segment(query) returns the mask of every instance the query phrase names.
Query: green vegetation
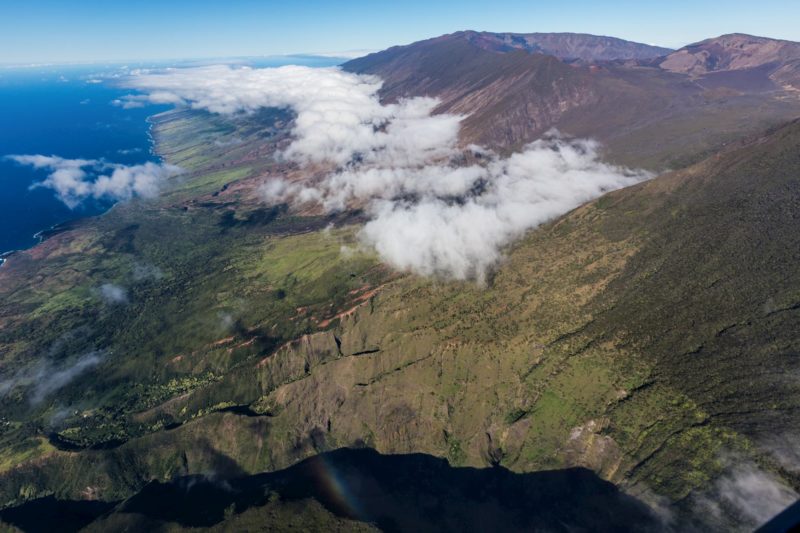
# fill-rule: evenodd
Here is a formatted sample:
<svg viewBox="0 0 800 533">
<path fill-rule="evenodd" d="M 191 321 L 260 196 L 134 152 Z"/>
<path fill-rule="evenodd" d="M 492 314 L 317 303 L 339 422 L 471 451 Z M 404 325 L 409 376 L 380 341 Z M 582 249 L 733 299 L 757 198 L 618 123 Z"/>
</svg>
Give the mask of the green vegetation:
<svg viewBox="0 0 800 533">
<path fill-rule="evenodd" d="M 0 356 L 8 379 L 25 373 L 31 359 L 45 355 L 58 368 L 68 368 L 76 355 L 102 349 L 105 359 L 37 403 L 30 402 L 30 386 L 20 385 L 0 400 L 5 423 L 0 438 L 0 505 L 49 494 L 80 499 L 87 489 L 103 500 L 126 498 L 150 480 L 225 468 L 239 475 L 284 468 L 309 455 L 341 446 L 370 446 L 387 453 L 420 452 L 448 458 L 453 465 L 502 465 L 518 473 L 582 465 L 623 486 L 644 488 L 675 501 L 709 485 L 721 470 L 720 453 L 740 453 L 763 462 L 751 442 L 797 419 L 800 381 L 774 381 L 774 368 L 794 371 L 800 272 L 791 252 L 800 249 L 790 207 L 796 203 L 800 124 L 791 125 L 758 142 L 678 173 L 605 196 L 531 233 L 513 247 L 487 287 L 392 274 L 372 254 L 357 250 L 357 227 L 342 219 L 294 215 L 258 202 L 256 176 L 283 168 L 265 156 L 255 163 L 245 155 L 264 146 L 277 117 L 247 117 L 224 127 L 208 114 L 171 113 L 156 119 L 156 134 L 166 158 L 191 170 L 156 202 L 130 202 L 13 258 L 0 271 Z M 105 303 L 96 290 L 105 282 L 126 287 L 126 304 Z M 246 139 L 223 157 L 212 141 L 232 137 Z"/>
</svg>

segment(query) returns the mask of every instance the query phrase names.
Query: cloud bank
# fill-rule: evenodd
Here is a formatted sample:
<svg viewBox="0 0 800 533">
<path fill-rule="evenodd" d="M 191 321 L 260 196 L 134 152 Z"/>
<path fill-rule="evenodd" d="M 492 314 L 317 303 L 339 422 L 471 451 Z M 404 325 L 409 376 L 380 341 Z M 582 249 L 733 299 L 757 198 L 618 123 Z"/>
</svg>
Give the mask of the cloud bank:
<svg viewBox="0 0 800 533">
<path fill-rule="evenodd" d="M 473 278 L 484 279 L 490 267 L 499 260 L 502 248 L 519 238 L 525 231 L 556 217 L 605 192 L 635 183 L 643 176 L 624 172 L 600 162 L 594 144 L 586 142 L 571 142 L 555 139 L 532 143 L 521 153 L 492 162 L 488 167 L 442 168 L 432 190 L 415 191 L 420 197 L 412 201 L 385 199 L 373 203 L 371 210 L 373 218 L 362 230 L 362 240 L 371 245 L 389 262 L 398 268 L 428 275 L 442 275 L 460 279 Z"/>
<path fill-rule="evenodd" d="M 360 234 L 363 243 L 374 248 L 386 262 L 401 270 L 458 279 L 484 279 L 489 269 L 500 259 L 502 249 L 531 228 L 556 217 L 601 194 L 652 177 L 648 173 L 611 166 L 600 161 L 597 143 L 585 140 L 567 140 L 555 134 L 526 146 L 523 151 L 504 158 L 480 147 L 460 148 L 457 141 L 461 116 L 433 113 L 438 100 L 422 96 L 384 105 L 377 94 L 382 82 L 377 77 L 351 74 L 336 68 L 287 67 L 264 69 L 217 66 L 138 74 L 127 83 L 144 94 L 126 96 L 125 103 L 172 103 L 221 114 L 248 113 L 262 107 L 290 108 L 297 114 L 293 124 L 294 140 L 280 156 L 300 164 L 329 165 L 325 178 L 291 183 L 278 177 L 268 180 L 261 190 L 268 203 L 319 204 L 327 213 L 358 206 L 372 216 Z"/>
<path fill-rule="evenodd" d="M 315 68 L 296 66 L 259 69 L 219 65 L 199 68 L 173 69 L 158 73 L 142 73 L 131 78 L 127 84 L 146 93 L 124 97 L 120 102 L 185 105 L 221 114 L 251 112 L 263 107 L 291 108 L 297 115 L 294 126 L 295 140 L 284 155 L 295 160 L 311 162 L 332 161 L 338 164 L 347 164 L 356 156 L 372 163 L 383 161 L 385 167 L 398 157 L 409 162 L 423 163 L 434 156 L 446 153 L 456 144 L 460 117 L 452 115 L 430 116 L 437 100 L 429 98 L 416 98 L 383 106 L 376 95 L 382 83 L 377 77 L 350 74 L 336 68 Z"/>
<path fill-rule="evenodd" d="M 34 184 L 31 188 L 42 187 L 52 189 L 60 200 L 71 209 L 78 207 L 85 199 L 128 200 L 136 196 L 146 198 L 155 197 L 165 180 L 182 172 L 178 166 L 149 162 L 137 165 L 121 165 L 93 159 L 67 159 L 56 156 L 34 155 L 11 155 L 6 157 L 19 164 L 48 171 L 48 176 L 44 181 Z"/>
</svg>

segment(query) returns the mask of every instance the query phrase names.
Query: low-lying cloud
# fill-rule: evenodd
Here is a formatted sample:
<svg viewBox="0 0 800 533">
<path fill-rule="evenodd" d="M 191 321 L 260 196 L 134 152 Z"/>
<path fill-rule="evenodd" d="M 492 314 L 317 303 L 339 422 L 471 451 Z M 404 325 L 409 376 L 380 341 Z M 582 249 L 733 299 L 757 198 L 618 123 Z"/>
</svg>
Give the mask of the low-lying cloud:
<svg viewBox="0 0 800 533">
<path fill-rule="evenodd" d="M 56 156 L 36 155 L 11 155 L 7 158 L 21 164 L 48 171 L 48 176 L 44 181 L 34 184 L 32 188 L 42 187 L 52 189 L 60 200 L 71 209 L 78 207 L 82 202 L 90 198 L 101 200 L 128 200 L 134 197 L 152 198 L 157 195 L 165 180 L 180 173 L 182 169 L 173 165 L 148 162 L 136 165 L 121 165 L 93 159 L 67 159 Z"/>
<path fill-rule="evenodd" d="M 105 283 L 99 287 L 98 291 L 101 298 L 106 304 L 115 305 L 124 304 L 128 302 L 128 294 L 126 288 L 116 284 L 110 283 Z"/>
<path fill-rule="evenodd" d="M 480 147 L 459 148 L 458 135 L 461 116 L 432 113 L 439 102 L 425 96 L 382 105 L 377 94 L 382 82 L 377 77 L 351 74 L 336 68 L 287 67 L 263 69 L 218 66 L 139 74 L 127 83 L 145 94 L 128 95 L 128 102 L 175 103 L 222 114 L 248 113 L 262 107 L 290 108 L 297 114 L 293 124 L 294 140 L 280 156 L 300 164 L 329 165 L 329 172 L 321 179 L 290 182 L 278 177 L 267 180 L 261 191 L 269 203 L 318 204 L 327 212 L 343 210 L 354 205 L 365 209 L 372 217 L 360 233 L 363 244 L 374 247 L 383 259 L 400 270 L 459 279 L 484 279 L 489 269 L 500 259 L 502 249 L 529 229 L 558 216 L 599 195 L 652 177 L 644 171 L 633 171 L 602 163 L 594 141 L 565 139 L 555 133 L 504 159 Z"/>
<path fill-rule="evenodd" d="M 728 470 L 715 484 L 712 490 L 694 498 L 696 513 L 701 522 L 714 529 L 732 519 L 741 531 L 752 531 L 771 519 L 798 500 L 799 495 L 792 489 L 751 462 L 739 461 Z"/>
<path fill-rule="evenodd" d="M 294 126 L 295 139 L 284 155 L 298 161 L 331 161 L 345 165 L 357 156 L 367 163 L 379 163 L 389 166 L 399 162 L 422 164 L 434 156 L 447 154 L 456 144 L 460 117 L 452 115 L 430 116 L 438 101 L 430 98 L 415 98 L 383 106 L 376 95 L 382 83 L 378 77 L 350 74 L 336 68 L 315 68 L 296 66 L 259 69 L 219 65 L 197 68 L 173 69 L 158 73 L 143 73 L 129 79 L 128 86 L 147 92 L 122 98 L 120 105 L 143 103 L 184 105 L 221 114 L 251 112 L 263 107 L 291 108 L 297 115 Z"/>
<path fill-rule="evenodd" d="M 80 375 L 101 363 L 104 357 L 103 352 L 93 351 L 68 362 L 56 363 L 48 359 L 39 360 L 35 365 L 21 370 L 11 377 L 0 382 L 0 397 L 5 396 L 18 387 L 29 387 L 28 398 L 32 405 L 37 405 L 50 395 L 68 384 Z"/>
<path fill-rule="evenodd" d="M 783 434 L 776 434 L 759 439 L 758 444 L 760 448 L 768 453 L 786 470 L 800 475 L 800 431 L 790 431 Z"/>
<path fill-rule="evenodd" d="M 651 176 L 646 172 L 629 170 L 602 163 L 596 143 L 584 140 L 569 140 L 554 136 L 530 144 L 521 152 L 504 159 L 482 152 L 482 162 L 464 166 L 448 162 L 432 162 L 426 165 L 389 167 L 358 165 L 331 173 L 318 183 L 290 183 L 279 178 L 268 181 L 261 189 L 267 202 L 320 203 L 326 211 L 342 210 L 352 203 L 365 203 L 371 219 L 360 232 L 361 242 L 374 248 L 384 260 L 401 270 L 450 278 L 483 280 L 502 255 L 502 249 L 531 229 L 609 191 L 631 185 Z"/>
<path fill-rule="evenodd" d="M 164 276 L 164 272 L 154 264 L 137 262 L 133 267 L 132 274 L 133 280 L 137 282 L 154 280 L 155 281 L 162 279 Z"/>
<path fill-rule="evenodd" d="M 635 183 L 642 176 L 625 172 L 601 163 L 592 144 L 556 140 L 538 141 L 528 146 L 525 151 L 505 159 L 497 159 L 486 167 L 475 166 L 463 169 L 451 193 L 446 190 L 416 192 L 420 197 L 412 201 L 382 199 L 373 203 L 371 209 L 373 219 L 367 223 L 361 234 L 363 241 L 373 246 L 381 256 L 397 267 L 426 275 L 444 275 L 460 279 L 471 278 L 484 279 L 488 269 L 500 259 L 501 249 L 518 238 L 527 230 L 554 218 L 607 191 Z M 444 168 L 439 176 L 451 176 L 457 169 Z M 448 179 L 436 182 L 435 189 L 441 189 Z"/>
</svg>

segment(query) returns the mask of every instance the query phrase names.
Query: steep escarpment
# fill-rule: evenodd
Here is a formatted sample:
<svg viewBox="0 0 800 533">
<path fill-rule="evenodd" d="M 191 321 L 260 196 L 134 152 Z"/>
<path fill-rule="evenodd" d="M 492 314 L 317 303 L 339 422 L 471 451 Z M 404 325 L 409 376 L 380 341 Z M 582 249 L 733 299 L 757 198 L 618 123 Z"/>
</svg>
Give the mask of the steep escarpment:
<svg viewBox="0 0 800 533">
<path fill-rule="evenodd" d="M 794 283 L 798 256 L 797 209 L 800 204 L 800 122 L 795 121 L 744 147 L 716 156 L 701 165 L 607 197 L 611 210 L 646 213 L 634 222 L 649 240 L 608 290 L 621 296 L 603 318 L 609 324 L 624 324 L 624 337 L 647 352 L 659 355 L 658 373 L 692 397 L 717 420 L 751 436 L 762 437 L 781 430 L 781 426 L 797 416 L 797 382 L 780 377 L 797 373 L 800 349 L 793 332 L 797 327 L 800 293 Z M 692 325 L 689 332 L 677 326 L 683 323 Z"/>
</svg>

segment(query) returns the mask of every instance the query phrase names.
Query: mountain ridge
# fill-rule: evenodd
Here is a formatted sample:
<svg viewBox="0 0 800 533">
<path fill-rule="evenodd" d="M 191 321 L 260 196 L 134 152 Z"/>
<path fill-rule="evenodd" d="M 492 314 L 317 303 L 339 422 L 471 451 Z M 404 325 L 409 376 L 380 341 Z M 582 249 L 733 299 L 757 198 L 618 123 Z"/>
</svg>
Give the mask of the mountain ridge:
<svg viewBox="0 0 800 533">
<path fill-rule="evenodd" d="M 400 47 L 395 47 L 344 63 L 343 68 L 351 72 L 377 75 L 383 79 L 382 98 L 389 102 L 416 96 L 431 96 L 441 100 L 435 112 L 462 114 L 461 135 L 463 144 L 477 144 L 507 152 L 516 150 L 553 128 L 573 136 L 594 138 L 607 145 L 607 155 L 616 162 L 661 171 L 697 162 L 736 138 L 756 133 L 800 114 L 800 94 L 775 85 L 768 71 L 711 73 L 701 79 L 660 67 L 658 60 L 600 62 L 591 64 L 569 63 L 550 55 L 532 54 L 519 48 L 499 53 L 470 41 L 467 34 L 449 34 Z"/>
<path fill-rule="evenodd" d="M 465 30 L 451 35 L 462 36 L 478 46 L 492 51 L 501 52 L 520 50 L 554 56 L 566 61 L 580 60 L 586 62 L 635 59 L 640 60 L 664 56 L 674 51 L 672 49 L 630 41 L 614 37 L 581 33 L 563 32 L 544 33 L 540 32 L 529 33 L 487 32 L 483 31 Z"/>
<path fill-rule="evenodd" d="M 668 55 L 658 66 L 662 69 L 698 77 L 733 71 L 753 71 L 753 78 L 765 76 L 776 84 L 776 89 L 782 85 L 800 89 L 800 43 L 786 40 L 768 38 L 740 33 L 733 33 L 719 36 L 688 45 Z"/>
<path fill-rule="evenodd" d="M 129 530 L 134 527 L 148 530 L 170 526 L 171 530 L 226 526 L 248 529 L 242 522 L 271 530 L 281 529 L 283 515 L 276 521 L 275 514 L 302 510 L 305 520 L 299 516 L 295 520 L 314 530 L 323 530 L 438 531 L 465 530 L 480 524 L 482 529 L 498 528 L 507 531 L 525 531 L 546 525 L 553 529 L 567 525 L 583 529 L 589 526 L 603 530 L 632 530 L 637 527 L 658 527 L 658 520 L 646 506 L 588 470 L 579 468 L 523 474 L 513 473 L 501 467 L 478 469 L 452 467 L 446 460 L 421 454 L 383 455 L 369 449 L 336 449 L 304 460 L 284 470 L 242 477 L 186 476 L 163 482 L 151 482 L 135 495 L 109 509 L 101 507 L 83 519 L 87 531 Z M 45 499 L 0 512 L 0 517 L 27 530 L 55 502 Z"/>
</svg>

